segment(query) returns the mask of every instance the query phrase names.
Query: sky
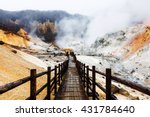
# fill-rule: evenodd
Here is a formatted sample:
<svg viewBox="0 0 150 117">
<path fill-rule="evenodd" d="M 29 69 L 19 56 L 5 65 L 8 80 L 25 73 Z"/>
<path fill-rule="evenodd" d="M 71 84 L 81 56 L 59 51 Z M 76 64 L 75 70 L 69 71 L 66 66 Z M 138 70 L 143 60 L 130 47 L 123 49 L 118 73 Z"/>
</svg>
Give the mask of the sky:
<svg viewBox="0 0 150 117">
<path fill-rule="evenodd" d="M 146 13 L 145 11 L 150 10 L 149 6 L 150 4 L 150 0 L 0 0 L 0 9 L 12 11 L 25 10 L 29 9 L 36 10 L 63 10 L 73 14 L 77 13 L 79 14 L 88 15 L 86 16 L 94 15 L 98 13 L 101 14 L 99 13 L 117 12 L 129 12 L 134 14 L 136 11 L 136 15 L 137 14 L 142 15 Z M 140 13 L 141 11 L 141 14 Z"/>
<path fill-rule="evenodd" d="M 0 4 L 0 9 L 12 11 L 21 10 L 31 9 L 36 10 L 64 10 L 71 13 L 78 13 L 86 15 L 92 14 L 98 10 L 99 8 L 100 0 L 0 0 L 1 1 Z"/>
<path fill-rule="evenodd" d="M 116 10 L 121 7 L 127 7 L 129 4 L 129 7 L 133 5 L 134 5 L 134 3 L 130 2 L 131 1 L 135 2 L 135 5 L 135 6 L 141 4 L 141 2 L 148 1 L 144 4 L 150 6 L 146 3 L 150 0 L 0 0 L 0 9 L 12 11 L 21 10 L 31 9 L 34 10 L 64 10 L 70 13 L 77 13 L 85 15 L 90 15 L 94 14 L 98 12 L 102 12 L 107 10 L 110 11 L 112 10 L 110 9 L 116 9 Z"/>
</svg>

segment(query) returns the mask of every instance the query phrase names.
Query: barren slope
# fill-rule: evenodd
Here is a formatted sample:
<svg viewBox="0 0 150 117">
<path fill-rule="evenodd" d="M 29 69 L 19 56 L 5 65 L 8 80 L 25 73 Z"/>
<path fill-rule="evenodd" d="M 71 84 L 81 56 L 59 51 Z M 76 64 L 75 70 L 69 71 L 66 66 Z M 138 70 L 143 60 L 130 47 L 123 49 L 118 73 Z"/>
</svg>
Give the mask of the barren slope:
<svg viewBox="0 0 150 117">
<path fill-rule="evenodd" d="M 38 70 L 38 72 L 44 71 L 44 69 L 33 64 L 27 61 L 22 58 L 21 57 L 19 50 L 16 50 L 7 45 L 0 45 L 0 86 L 10 82 L 15 81 L 19 79 L 23 78 L 30 75 L 30 69 L 34 69 L 34 68 Z M 29 95 L 29 83 L 26 83 L 20 87 L 8 92 L 8 93 L 0 95 L 0 99 L 24 99 L 28 97 Z M 38 85 L 38 87 L 43 85 L 44 84 L 46 80 L 43 79 L 44 77 L 37 81 Z"/>
<path fill-rule="evenodd" d="M 29 39 L 28 35 L 26 33 L 23 29 L 19 29 L 21 30 L 17 32 L 19 33 L 16 34 L 2 30 L 0 28 L 0 41 L 2 41 L 8 44 L 20 47 L 28 47 Z"/>
</svg>

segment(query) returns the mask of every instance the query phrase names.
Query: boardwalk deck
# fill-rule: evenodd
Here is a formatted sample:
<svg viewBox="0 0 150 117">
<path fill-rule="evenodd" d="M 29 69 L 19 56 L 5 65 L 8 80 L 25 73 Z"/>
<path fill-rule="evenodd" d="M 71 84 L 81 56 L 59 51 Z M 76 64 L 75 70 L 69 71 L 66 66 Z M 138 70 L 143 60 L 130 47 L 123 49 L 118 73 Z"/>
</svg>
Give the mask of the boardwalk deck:
<svg viewBox="0 0 150 117">
<path fill-rule="evenodd" d="M 84 91 L 84 89 L 79 77 L 75 64 L 72 57 L 70 57 L 68 70 L 65 75 L 64 78 L 64 79 L 55 98 L 57 100 L 87 100 L 88 98 Z"/>
</svg>

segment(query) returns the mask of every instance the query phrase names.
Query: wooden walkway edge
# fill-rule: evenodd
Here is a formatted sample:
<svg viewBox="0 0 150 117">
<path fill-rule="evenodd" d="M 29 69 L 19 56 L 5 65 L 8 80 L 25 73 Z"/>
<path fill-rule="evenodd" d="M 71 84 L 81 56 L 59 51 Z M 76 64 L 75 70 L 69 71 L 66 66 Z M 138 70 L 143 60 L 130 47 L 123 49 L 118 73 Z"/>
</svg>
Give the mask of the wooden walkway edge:
<svg viewBox="0 0 150 117">
<path fill-rule="evenodd" d="M 80 78 L 78 74 L 77 69 L 73 60 L 73 57 L 70 56 L 69 59 L 69 63 L 68 70 L 64 76 L 64 80 L 62 81 L 61 86 L 60 86 L 57 94 L 56 95 L 55 100 L 88 100 L 88 97 L 85 92 L 81 81 L 80 82 Z"/>
</svg>

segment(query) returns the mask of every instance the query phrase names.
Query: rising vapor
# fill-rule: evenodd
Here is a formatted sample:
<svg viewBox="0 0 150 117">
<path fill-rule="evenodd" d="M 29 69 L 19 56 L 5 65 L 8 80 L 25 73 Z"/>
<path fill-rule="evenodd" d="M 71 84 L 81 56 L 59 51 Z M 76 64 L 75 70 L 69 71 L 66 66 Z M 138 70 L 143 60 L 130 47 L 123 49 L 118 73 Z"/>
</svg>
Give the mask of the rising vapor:
<svg viewBox="0 0 150 117">
<path fill-rule="evenodd" d="M 129 26 L 133 25 L 136 23 L 142 23 L 145 19 L 149 19 L 150 17 L 150 7 L 149 8 L 150 1 L 148 0 L 122 0 L 106 0 L 105 2 L 101 1 L 101 4 L 98 10 L 88 17 L 89 22 L 87 23 L 86 21 L 88 20 L 83 20 L 79 19 L 78 18 L 73 20 L 69 19 L 62 20 L 58 25 L 59 28 L 60 26 L 60 30 L 58 33 L 57 40 L 57 44 L 62 47 L 70 47 L 76 49 L 78 49 L 78 45 L 77 47 L 76 44 L 72 44 L 76 41 L 77 39 L 79 44 L 79 40 L 81 45 L 88 46 L 92 44 L 97 38 L 102 36 L 106 34 L 107 33 L 115 32 L 125 28 Z M 82 32 L 82 36 L 80 36 L 81 34 Z"/>
</svg>

